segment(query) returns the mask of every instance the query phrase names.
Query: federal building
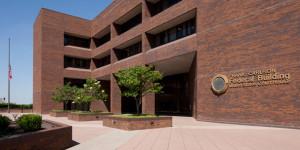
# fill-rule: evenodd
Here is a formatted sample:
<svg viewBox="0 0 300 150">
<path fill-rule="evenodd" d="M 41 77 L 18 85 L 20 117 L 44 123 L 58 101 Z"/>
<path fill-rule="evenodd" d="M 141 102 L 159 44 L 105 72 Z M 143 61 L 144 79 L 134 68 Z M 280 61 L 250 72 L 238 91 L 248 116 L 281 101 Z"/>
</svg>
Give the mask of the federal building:
<svg viewBox="0 0 300 150">
<path fill-rule="evenodd" d="M 142 108 L 143 113 L 163 115 L 179 115 L 192 117 L 200 121 L 206 121 L 269 126 L 292 127 L 300 128 L 300 0 L 114 0 L 110 5 L 93 19 L 89 20 L 47 9 L 41 9 L 34 25 L 33 104 L 34 112 L 46 114 L 53 109 L 63 109 L 63 104 L 52 102 L 51 97 L 54 90 L 69 82 L 73 85 L 81 87 L 87 78 L 94 78 L 99 80 L 109 95 L 109 99 L 107 103 L 99 102 L 92 104 L 92 109 L 112 112 L 116 114 L 135 112 L 135 105 L 133 100 L 121 96 L 121 91 L 113 74 L 119 70 L 139 65 L 152 65 L 164 75 L 162 82 L 164 92 L 159 94 L 151 94 L 143 97 Z"/>
</svg>

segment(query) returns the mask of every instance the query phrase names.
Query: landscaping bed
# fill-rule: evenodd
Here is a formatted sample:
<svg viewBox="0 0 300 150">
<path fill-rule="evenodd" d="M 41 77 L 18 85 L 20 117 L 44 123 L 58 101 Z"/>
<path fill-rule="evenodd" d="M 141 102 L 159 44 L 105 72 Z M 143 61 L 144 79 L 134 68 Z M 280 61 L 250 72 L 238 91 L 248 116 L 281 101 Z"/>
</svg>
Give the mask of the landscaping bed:
<svg viewBox="0 0 300 150">
<path fill-rule="evenodd" d="M 68 117 L 68 114 L 72 111 L 68 110 L 53 110 L 50 112 L 50 116 L 57 117 Z"/>
<path fill-rule="evenodd" d="M 80 121 L 89 121 L 104 120 L 102 119 L 108 116 L 113 114 L 109 112 L 97 112 L 81 111 L 74 111 L 76 112 L 72 112 L 68 114 L 68 118 L 69 120 Z"/>
<path fill-rule="evenodd" d="M 110 116 L 103 119 L 103 125 L 109 127 L 125 130 L 133 130 L 152 129 L 157 128 L 172 127 L 172 117 L 164 117 L 152 115 L 112 115 L 114 116 Z"/>
<path fill-rule="evenodd" d="M 37 149 L 49 150 L 52 149 L 65 149 L 70 147 L 74 144 L 72 140 L 72 128 L 73 127 L 62 124 L 46 120 L 43 120 L 42 123 L 41 129 L 34 131 L 25 131 L 17 126 L 15 123 L 11 123 L 7 130 L 1 132 L 0 136 L 0 140 L 1 150 L 22 149 L 22 150 Z"/>
</svg>

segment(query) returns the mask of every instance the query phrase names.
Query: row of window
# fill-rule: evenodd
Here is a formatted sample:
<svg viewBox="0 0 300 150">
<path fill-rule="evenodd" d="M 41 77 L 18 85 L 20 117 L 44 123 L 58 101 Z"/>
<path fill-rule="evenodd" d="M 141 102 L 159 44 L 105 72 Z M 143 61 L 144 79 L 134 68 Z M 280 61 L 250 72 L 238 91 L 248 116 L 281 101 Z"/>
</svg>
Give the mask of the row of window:
<svg viewBox="0 0 300 150">
<path fill-rule="evenodd" d="M 195 18 L 194 18 L 168 29 L 157 34 L 153 35 L 152 34 L 149 38 L 151 48 L 154 48 L 165 44 L 182 38 L 193 34 L 196 32 L 196 23 Z M 121 60 L 132 56 L 138 54 L 142 52 L 142 42 L 140 41 L 136 43 L 126 47 L 126 48 L 117 49 L 113 49 L 115 53 L 118 60 Z M 90 65 L 91 61 L 90 59 L 86 59 L 76 58 L 65 56 L 64 62 L 65 68 L 69 67 L 86 69 L 90 69 Z M 92 60 L 97 68 L 107 65 L 111 63 L 110 55 L 107 56 L 100 59 L 93 58 Z"/>
<path fill-rule="evenodd" d="M 90 68 L 90 64 L 91 60 L 89 59 L 76 58 L 67 56 L 65 56 L 64 59 L 64 68 L 70 67 L 75 68 L 88 69 Z"/>
<path fill-rule="evenodd" d="M 122 49 L 114 49 L 114 51 L 116 55 L 118 60 L 121 60 L 132 56 L 142 52 L 142 42 L 139 42 L 137 43 Z"/>
<path fill-rule="evenodd" d="M 168 29 L 164 31 L 154 35 L 151 35 L 150 42 L 152 48 L 157 47 L 176 40 L 190 35 L 195 33 L 196 31 L 196 22 L 194 17 L 193 19 L 192 19 Z M 89 48 L 90 42 L 90 40 L 88 39 L 81 38 L 72 36 L 65 34 L 65 46 L 70 45 L 78 46 L 80 47 Z M 110 33 L 99 39 L 93 38 L 95 42 L 95 45 L 98 47 L 102 45 L 110 40 Z M 134 44 L 133 47 L 129 47 L 128 49 L 134 49 Z"/>
<path fill-rule="evenodd" d="M 98 47 L 102 45 L 111 40 L 111 34 L 110 32 L 100 37 L 86 38 L 74 36 L 66 34 L 64 36 L 64 45 L 67 46 L 75 46 L 85 48 L 90 48 L 91 46 L 91 41 L 93 41 L 96 47 Z M 147 5 L 150 12 L 151 16 L 153 16 L 165 10 L 181 1 L 182 0 L 159 0 L 157 1 L 147 1 Z M 117 32 L 119 35 L 142 23 L 142 10 L 140 9 L 138 13 L 124 22 L 120 24 L 116 23 L 114 23 L 114 27 L 115 27 Z"/>
<path fill-rule="evenodd" d="M 147 3 L 148 8 L 150 12 L 151 16 L 154 16 L 165 10 L 181 1 L 182 0 L 160 0 L 155 3 L 146 1 Z"/>
<path fill-rule="evenodd" d="M 78 37 L 66 34 L 64 36 L 64 46 L 74 46 L 86 48 L 90 48 L 90 44 L 91 40 L 90 38 L 86 38 Z"/>
<path fill-rule="evenodd" d="M 142 23 L 142 13 L 140 13 L 136 15 L 124 23 L 122 24 L 114 24 L 115 27 L 118 34 L 119 35 L 123 34 L 124 33 L 134 27 Z"/>
<path fill-rule="evenodd" d="M 64 56 L 64 68 L 68 68 L 69 67 L 73 68 L 90 69 L 90 67 L 91 61 L 93 61 L 96 67 L 99 68 L 104 66 L 110 64 L 110 55 L 107 56 L 100 59 L 97 59 L 95 58 L 91 60 L 92 59 L 75 58 L 75 57 Z"/>
<path fill-rule="evenodd" d="M 182 38 L 193 34 L 196 32 L 196 23 L 195 18 L 192 19 L 185 22 L 175 26 L 157 34 L 151 36 L 151 38 L 150 43 L 152 48 L 154 48 L 168 43 Z"/>
</svg>

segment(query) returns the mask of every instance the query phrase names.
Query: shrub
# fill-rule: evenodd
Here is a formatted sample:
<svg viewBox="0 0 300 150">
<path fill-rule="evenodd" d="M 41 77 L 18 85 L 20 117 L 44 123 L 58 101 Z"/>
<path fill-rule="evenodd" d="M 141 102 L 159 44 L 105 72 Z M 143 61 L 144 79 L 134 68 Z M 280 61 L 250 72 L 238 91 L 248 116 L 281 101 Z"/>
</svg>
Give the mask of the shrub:
<svg viewBox="0 0 300 150">
<path fill-rule="evenodd" d="M 9 125 L 11 120 L 6 116 L 4 116 L 0 115 L 0 131 L 7 129 L 7 128 Z"/>
<path fill-rule="evenodd" d="M 42 117 L 40 115 L 30 114 L 26 114 L 28 115 L 24 115 L 18 118 L 17 123 L 21 129 L 22 128 L 25 131 L 35 131 L 41 129 L 42 121 Z"/>
</svg>

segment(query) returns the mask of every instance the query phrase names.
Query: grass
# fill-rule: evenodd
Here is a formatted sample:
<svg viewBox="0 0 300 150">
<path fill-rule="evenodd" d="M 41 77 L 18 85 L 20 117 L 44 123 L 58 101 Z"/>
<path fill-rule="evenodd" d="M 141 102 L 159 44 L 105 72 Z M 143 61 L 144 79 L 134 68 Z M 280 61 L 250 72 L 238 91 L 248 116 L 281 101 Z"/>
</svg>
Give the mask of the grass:
<svg viewBox="0 0 300 150">
<path fill-rule="evenodd" d="M 120 115 L 112 115 L 113 117 L 126 118 L 155 118 L 160 117 L 158 115 L 146 114 L 139 114 L 141 115 L 133 114 L 122 114 Z"/>
<path fill-rule="evenodd" d="M 73 114 L 86 115 L 91 115 L 96 114 L 94 115 L 101 114 L 110 114 L 110 112 L 95 111 L 74 111 L 70 112 Z"/>
</svg>

